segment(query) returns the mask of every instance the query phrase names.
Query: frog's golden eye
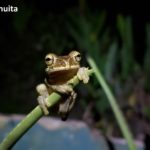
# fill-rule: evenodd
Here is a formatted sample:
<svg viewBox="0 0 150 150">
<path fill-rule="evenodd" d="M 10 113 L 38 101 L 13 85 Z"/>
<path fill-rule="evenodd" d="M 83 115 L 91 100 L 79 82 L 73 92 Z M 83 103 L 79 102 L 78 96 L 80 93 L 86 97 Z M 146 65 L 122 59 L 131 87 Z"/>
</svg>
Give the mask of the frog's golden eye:
<svg viewBox="0 0 150 150">
<path fill-rule="evenodd" d="M 77 62 L 81 61 L 81 55 L 79 54 L 75 56 L 76 61 L 79 61 Z"/>
<path fill-rule="evenodd" d="M 48 65 L 52 65 L 54 63 L 55 59 L 55 55 L 53 54 L 47 54 L 45 58 L 45 63 Z"/>
<path fill-rule="evenodd" d="M 74 58 L 75 61 L 80 62 L 81 60 L 81 54 L 77 51 L 72 51 L 72 53 L 71 51 L 69 55 Z"/>
</svg>

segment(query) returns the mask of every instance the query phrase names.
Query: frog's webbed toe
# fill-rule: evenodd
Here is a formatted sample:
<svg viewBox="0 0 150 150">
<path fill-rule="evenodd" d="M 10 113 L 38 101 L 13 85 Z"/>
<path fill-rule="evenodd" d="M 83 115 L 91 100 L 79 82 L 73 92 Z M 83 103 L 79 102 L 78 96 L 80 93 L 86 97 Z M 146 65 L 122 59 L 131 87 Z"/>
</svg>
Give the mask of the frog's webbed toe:
<svg viewBox="0 0 150 150">
<path fill-rule="evenodd" d="M 39 94 L 38 98 L 37 99 L 37 100 L 39 104 L 39 105 L 43 111 L 45 115 L 48 115 L 49 114 L 48 107 L 48 103 L 47 98 L 49 95 L 47 88 L 45 84 L 41 84 L 37 86 L 36 89 Z"/>
<path fill-rule="evenodd" d="M 48 115 L 49 113 L 48 108 L 47 104 L 48 105 L 47 103 L 47 99 L 45 98 L 42 97 L 44 96 L 38 96 L 37 100 L 39 104 L 39 105 L 43 111 L 45 115 Z"/>
<path fill-rule="evenodd" d="M 69 110 L 69 107 L 67 103 L 61 103 L 59 106 L 59 112 L 58 112 L 61 117 L 62 121 L 66 121 L 68 117 L 69 113 L 68 108 Z"/>
<path fill-rule="evenodd" d="M 77 75 L 78 79 L 84 81 L 82 82 L 86 84 L 87 82 L 88 84 L 89 79 L 88 70 L 89 69 L 85 67 L 81 67 L 81 69 L 80 67 L 77 73 Z"/>
</svg>

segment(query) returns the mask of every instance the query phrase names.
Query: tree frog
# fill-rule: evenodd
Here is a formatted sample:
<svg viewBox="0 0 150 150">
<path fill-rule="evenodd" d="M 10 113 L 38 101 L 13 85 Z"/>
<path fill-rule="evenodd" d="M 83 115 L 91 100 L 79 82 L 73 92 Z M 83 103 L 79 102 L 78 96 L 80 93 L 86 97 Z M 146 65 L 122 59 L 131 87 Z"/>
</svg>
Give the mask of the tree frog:
<svg viewBox="0 0 150 150">
<path fill-rule="evenodd" d="M 81 56 L 79 52 L 74 50 L 75 51 L 71 51 L 68 55 L 63 56 L 59 56 L 55 54 L 51 53 L 47 54 L 45 58 L 46 68 L 45 70 L 46 74 L 45 83 L 37 86 L 36 89 L 39 94 L 38 98 L 37 99 L 39 104 L 43 111 L 45 115 L 48 115 L 49 114 L 48 107 L 48 103 L 47 99 L 49 95 L 53 92 L 57 92 L 61 94 L 67 95 L 67 99 L 65 100 L 61 100 L 59 104 L 59 107 L 58 112 L 63 120 L 66 120 L 68 116 L 69 113 L 74 105 L 77 95 L 77 94 L 73 89 L 71 85 L 72 83 L 71 78 L 72 80 L 74 76 L 77 75 L 78 79 L 83 81 L 84 84 L 88 83 L 89 79 L 89 77 L 87 73 L 88 69 L 89 68 L 84 67 L 80 67 Z"/>
</svg>

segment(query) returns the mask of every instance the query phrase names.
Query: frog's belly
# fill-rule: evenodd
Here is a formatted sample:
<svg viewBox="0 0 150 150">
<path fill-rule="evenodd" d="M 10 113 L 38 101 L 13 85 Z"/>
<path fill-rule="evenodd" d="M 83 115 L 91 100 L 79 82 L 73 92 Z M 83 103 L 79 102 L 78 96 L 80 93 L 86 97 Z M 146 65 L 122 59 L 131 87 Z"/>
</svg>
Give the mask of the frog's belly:
<svg viewBox="0 0 150 150">
<path fill-rule="evenodd" d="M 62 84 L 64 84 L 69 80 L 74 77 L 77 73 L 78 69 L 70 69 L 68 70 L 58 71 L 52 72 L 49 74 L 48 74 L 46 78 L 47 78 L 47 82 L 51 85 Z"/>
</svg>

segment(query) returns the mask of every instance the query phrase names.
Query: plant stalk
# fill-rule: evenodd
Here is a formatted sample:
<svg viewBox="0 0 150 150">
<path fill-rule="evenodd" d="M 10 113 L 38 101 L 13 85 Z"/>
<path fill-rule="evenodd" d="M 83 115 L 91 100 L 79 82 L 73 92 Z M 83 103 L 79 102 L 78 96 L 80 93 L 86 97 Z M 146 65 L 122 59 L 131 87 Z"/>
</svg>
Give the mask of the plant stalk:
<svg viewBox="0 0 150 150">
<path fill-rule="evenodd" d="M 99 83 L 102 87 L 108 99 L 115 116 L 122 132 L 128 144 L 129 149 L 132 150 L 136 150 L 136 145 L 134 143 L 133 138 L 125 119 L 122 112 L 119 107 L 114 96 L 113 95 L 110 89 L 106 83 L 103 77 L 94 60 L 90 57 L 87 58 L 87 59 L 94 72 Z"/>
<path fill-rule="evenodd" d="M 0 145 L 0 150 L 6 150 L 11 149 L 22 136 L 37 122 L 44 114 L 41 108 L 39 107 L 41 106 L 38 106 L 34 108 L 20 123 L 10 132 L 2 142 Z M 51 107 L 59 101 L 61 97 L 61 95 L 57 93 L 53 92 L 48 98 L 48 103 L 50 103 L 49 108 Z M 78 77 L 76 76 L 72 79 L 73 81 L 72 87 L 73 85 L 73 87 L 77 85 L 79 82 Z M 92 74 L 92 70 L 89 70 L 88 73 L 88 75 L 91 75 Z"/>
</svg>

